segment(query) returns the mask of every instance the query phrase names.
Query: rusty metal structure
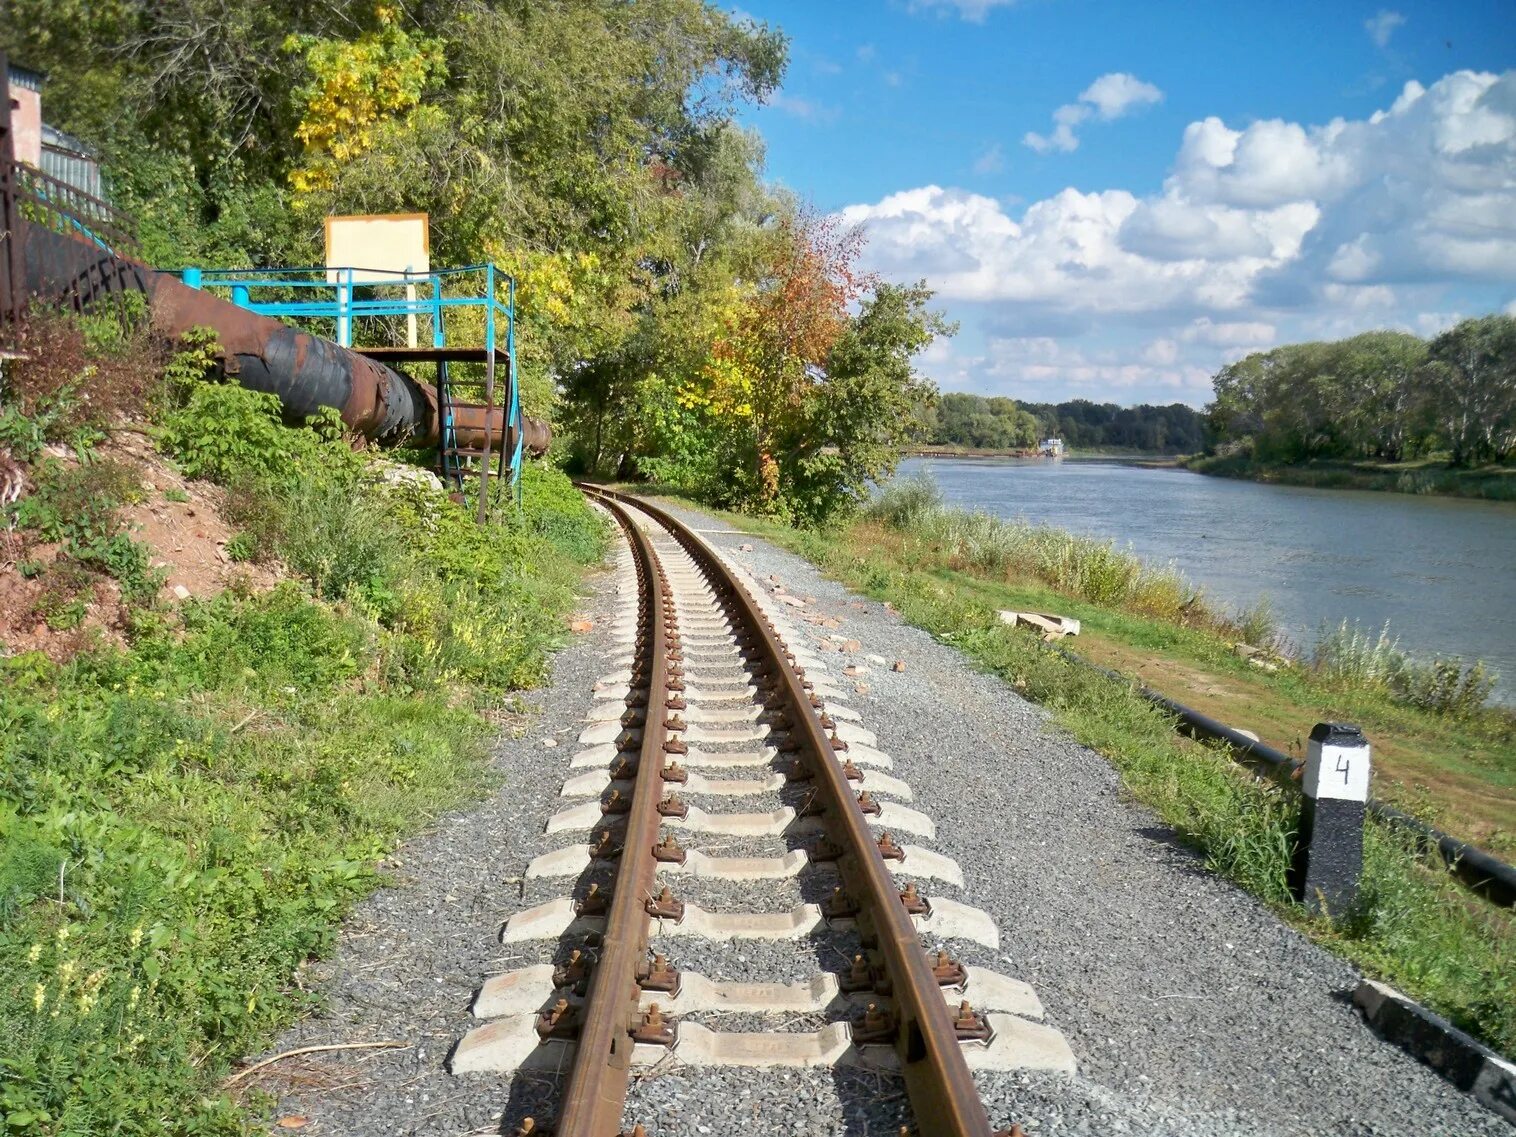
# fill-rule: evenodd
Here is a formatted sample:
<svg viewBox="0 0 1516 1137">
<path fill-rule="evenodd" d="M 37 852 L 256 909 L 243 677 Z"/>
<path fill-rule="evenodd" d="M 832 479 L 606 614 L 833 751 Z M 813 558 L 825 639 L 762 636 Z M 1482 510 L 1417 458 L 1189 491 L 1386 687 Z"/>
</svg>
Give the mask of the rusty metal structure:
<svg viewBox="0 0 1516 1137">
<path fill-rule="evenodd" d="M 17 321 L 33 303 L 84 312 L 113 306 L 126 319 L 144 304 L 154 332 L 172 341 L 194 327 L 209 327 L 217 333 L 226 374 L 245 387 L 276 395 L 291 421 L 301 421 L 323 406 L 337 409 L 348 429 L 381 445 L 448 446 L 451 452 L 481 459 L 481 476 L 489 469 L 489 455 L 521 448 L 539 454 L 547 449 L 552 435 L 546 423 L 523 417 L 513 426 L 504 401 L 481 404 L 460 403 L 382 361 L 184 284 L 175 275 L 154 270 L 140 261 L 130 220 L 107 203 L 15 159 L 9 99 L 0 99 L 0 323 Z M 402 348 L 372 353 L 397 363 L 423 358 Z M 451 356 L 468 361 L 484 349 L 454 348 Z M 7 69 L 0 54 L 0 75 Z"/>
<path fill-rule="evenodd" d="M 697 565 L 732 624 L 735 641 L 770 687 L 768 705 L 786 726 L 801 776 L 815 787 L 811 805 L 821 813 L 843 883 L 832 899 L 830 912 L 853 921 L 876 961 L 861 978 L 892 1011 L 874 1008 L 852 1027 L 855 1042 L 893 1046 L 921 1132 L 948 1137 L 992 1137 L 991 1125 L 959 1043 L 987 1036 L 988 1026 L 965 1002 L 956 1012 L 945 1003 L 941 989 L 957 971 L 952 961 L 929 959 L 910 917 L 930 904 L 912 885 L 898 890 L 865 817 L 869 796 L 854 794 L 841 752 L 847 744 L 827 733 L 825 707 L 760 607 L 707 545 L 674 516 L 646 502 L 585 484 L 580 489 L 611 511 L 629 538 L 642 591 L 633 678 L 646 686 L 646 705 L 630 707 L 624 723 L 643 723 L 628 825 L 604 934 L 581 1007 L 562 1001 L 543 1015 L 537 1030 L 544 1037 L 577 1037 L 578 1045 L 555 1132 L 558 1137 L 606 1137 L 620 1131 L 634 1044 L 673 1044 L 675 1027 L 656 1012 L 639 1013 L 642 990 L 677 990 L 678 974 L 660 957 L 648 958 L 651 919 L 680 919 L 683 905 L 666 890 L 654 889 L 657 859 L 679 857 L 677 846 L 658 842 L 659 812 L 678 807 L 677 798 L 662 799 L 663 780 L 678 777 L 677 761 L 664 764 L 685 745 L 669 731 L 682 729 L 677 713 L 684 709 L 680 642 L 674 599 L 649 538 L 633 520 L 637 511 L 667 530 Z"/>
</svg>

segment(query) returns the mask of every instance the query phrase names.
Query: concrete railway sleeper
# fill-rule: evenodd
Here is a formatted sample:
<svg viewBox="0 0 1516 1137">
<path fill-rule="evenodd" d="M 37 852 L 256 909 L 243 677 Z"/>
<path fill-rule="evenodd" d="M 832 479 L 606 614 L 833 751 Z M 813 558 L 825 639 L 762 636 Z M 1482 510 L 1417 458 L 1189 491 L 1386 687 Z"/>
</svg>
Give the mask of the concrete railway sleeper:
<svg viewBox="0 0 1516 1137">
<path fill-rule="evenodd" d="M 573 892 L 516 913 L 503 924 L 503 944 L 557 944 L 566 954 L 487 979 L 471 1008 L 482 1023 L 463 1038 L 451 1058 L 453 1071 L 568 1070 L 553 1131 L 564 1137 L 656 1132 L 656 1119 L 623 1116 L 634 1071 L 673 1062 L 692 1067 L 864 1066 L 900 1075 L 920 1134 L 991 1137 L 992 1125 L 974 1083 L 974 1070 L 1074 1070 L 1064 1036 L 1044 1024 L 1041 1002 L 1026 983 L 954 960 L 954 940 L 997 947 L 999 931 L 985 911 L 927 893 L 931 881 L 964 884 L 958 863 L 928 846 L 938 832 L 880 746 L 816 657 L 805 651 L 782 608 L 690 529 L 651 504 L 586 486 L 590 499 L 613 515 L 627 539 L 637 595 L 625 597 L 610 629 L 614 670 L 600 679 L 560 793 L 564 804 L 543 831 L 579 839 L 532 859 L 527 878 L 573 878 Z M 839 955 L 834 941 L 849 945 L 842 970 L 821 970 L 797 982 L 730 981 L 678 969 L 679 946 L 696 942 L 790 942 Z M 733 911 L 679 899 L 680 883 L 755 889 L 758 910 Z M 723 1016 L 801 1016 L 818 1030 L 721 1029 Z M 762 905 L 764 891 L 799 884 L 819 900 Z M 738 809 L 748 799 L 779 802 L 774 808 Z M 543 1134 L 548 1128 L 528 1120 L 518 1133 Z"/>
</svg>

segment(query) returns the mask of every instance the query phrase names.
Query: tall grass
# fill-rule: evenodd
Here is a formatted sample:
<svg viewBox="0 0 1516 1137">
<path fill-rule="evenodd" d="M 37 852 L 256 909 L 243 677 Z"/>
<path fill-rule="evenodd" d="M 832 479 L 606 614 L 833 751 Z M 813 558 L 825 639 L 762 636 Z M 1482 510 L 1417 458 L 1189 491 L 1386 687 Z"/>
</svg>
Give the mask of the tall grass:
<svg viewBox="0 0 1516 1137">
<path fill-rule="evenodd" d="M 1388 622 L 1376 635 L 1344 619 L 1337 627 L 1323 626 L 1314 650 L 1313 663 L 1317 673 L 1337 685 L 1382 691 L 1401 702 L 1438 714 L 1466 717 L 1484 708 L 1498 678 L 1481 660 L 1467 663 L 1457 658 L 1437 657 L 1429 661 L 1416 660 L 1400 649 L 1398 640 L 1390 636 Z"/>
<path fill-rule="evenodd" d="M 999 579 L 1031 577 L 1070 596 L 1097 604 L 1198 627 L 1213 628 L 1259 646 L 1272 646 L 1278 636 L 1266 604 L 1234 618 L 1207 605 L 1199 589 L 1172 566 L 1155 567 L 1113 543 L 1050 527 L 947 506 L 936 483 L 926 475 L 894 482 L 877 493 L 865 506 L 865 516 L 918 539 L 944 554 L 952 566 Z"/>
</svg>

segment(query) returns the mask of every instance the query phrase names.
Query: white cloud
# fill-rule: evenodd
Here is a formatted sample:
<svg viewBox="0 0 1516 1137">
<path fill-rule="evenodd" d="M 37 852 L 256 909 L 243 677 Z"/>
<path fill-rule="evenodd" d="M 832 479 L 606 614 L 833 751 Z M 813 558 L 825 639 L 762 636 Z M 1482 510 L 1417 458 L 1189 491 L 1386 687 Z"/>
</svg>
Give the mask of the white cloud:
<svg viewBox="0 0 1516 1137">
<path fill-rule="evenodd" d="M 1168 338 L 1160 338 L 1150 342 L 1142 351 L 1142 357 L 1145 362 L 1164 365 L 1171 365 L 1179 359 L 1179 346 L 1177 342 Z"/>
<path fill-rule="evenodd" d="M 1274 325 L 1263 321 L 1215 322 L 1209 317 L 1198 317 L 1180 333 L 1180 338 L 1187 343 L 1197 343 L 1226 348 L 1264 348 L 1273 343 L 1278 335 Z"/>
<path fill-rule="evenodd" d="M 1164 94 L 1155 86 L 1138 79 L 1131 74 L 1118 72 L 1104 75 L 1095 80 L 1079 97 L 1080 102 L 1092 105 L 1104 120 L 1113 120 L 1122 116 L 1132 109 L 1156 103 L 1162 100 Z"/>
<path fill-rule="evenodd" d="M 1393 34 L 1398 28 L 1406 23 L 1406 17 L 1397 11 L 1382 9 L 1372 17 L 1364 21 L 1364 27 L 1373 42 L 1381 49 L 1387 47 Z"/>
<path fill-rule="evenodd" d="M 805 121 L 830 122 L 838 116 L 836 108 L 797 96 L 792 96 L 779 89 L 768 98 L 768 105 L 781 112 Z"/>
<path fill-rule="evenodd" d="M 1016 0 L 910 0 L 909 7 L 912 12 L 937 11 L 945 13 L 954 12 L 967 21 L 981 23 L 994 8 L 1012 5 Z"/>
<path fill-rule="evenodd" d="M 1488 310 L 1509 302 L 1516 276 L 1516 70 L 1501 76 L 1464 71 L 1451 74 L 1426 87 L 1409 82 L 1389 107 L 1361 120 L 1335 119 L 1321 126 L 1268 119 L 1233 128 L 1216 117 L 1193 122 L 1184 130 L 1162 190 L 1140 196 L 1118 187 L 1088 193 L 1072 187 L 1019 209 L 964 189 L 930 184 L 844 209 L 843 219 L 868 226 L 870 266 L 898 279 L 927 278 L 947 305 L 982 313 L 986 326 L 1016 330 L 972 364 L 984 370 L 1013 364 L 1020 381 L 1038 378 L 1031 368 L 1063 366 L 1065 375 L 1113 383 L 1186 383 L 1187 368 L 1210 370 L 1228 357 L 1304 336 L 1342 336 L 1374 327 L 1441 328 L 1451 307 Z M 1143 333 L 1124 358 L 1039 359 L 1031 342 L 1043 328 L 1061 345 L 1136 327 Z M 1080 102 L 1085 114 L 1057 124 L 1070 129 L 1100 113 L 1096 101 Z M 1056 128 L 1045 143 L 1058 147 Z"/>
<path fill-rule="evenodd" d="M 973 173 L 981 175 L 986 175 L 1002 171 L 1005 165 L 1002 145 L 997 142 L 986 148 L 973 163 Z"/>
<path fill-rule="evenodd" d="M 973 300 L 1033 300 L 1055 308 L 1095 311 L 1150 311 L 1179 306 L 1231 312 L 1249 305 L 1305 306 L 1330 297 L 1342 306 L 1367 303 L 1359 291 L 1417 280 L 1516 281 L 1516 71 L 1502 77 L 1459 71 L 1425 89 L 1410 83 L 1392 108 L 1360 121 L 1335 120 L 1321 127 L 1266 119 L 1235 131 L 1214 117 L 1188 125 L 1162 192 L 1140 198 L 1120 188 L 1089 193 L 1070 188 L 1027 207 L 1018 220 L 991 198 L 954 188 L 924 186 L 844 210 L 847 221 L 869 224 L 873 260 L 891 272 L 928 274 L 946 298 Z"/>
<path fill-rule="evenodd" d="M 1075 151 L 1080 143 L 1074 128 L 1094 115 L 1105 121 L 1112 121 L 1142 107 L 1161 101 L 1163 94 L 1158 88 L 1127 73 L 1116 72 L 1100 76 L 1083 91 L 1076 102 L 1059 106 L 1053 113 L 1054 130 L 1048 135 L 1028 131 L 1023 138 L 1023 144 L 1040 153 Z"/>
</svg>

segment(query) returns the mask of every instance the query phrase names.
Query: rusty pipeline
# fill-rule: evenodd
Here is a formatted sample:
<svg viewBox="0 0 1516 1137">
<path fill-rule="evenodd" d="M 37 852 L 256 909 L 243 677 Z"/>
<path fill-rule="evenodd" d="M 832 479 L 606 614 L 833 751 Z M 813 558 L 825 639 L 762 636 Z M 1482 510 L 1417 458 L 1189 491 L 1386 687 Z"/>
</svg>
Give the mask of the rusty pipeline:
<svg viewBox="0 0 1516 1137">
<path fill-rule="evenodd" d="M 302 421 L 323 407 L 335 408 L 349 430 L 381 445 L 436 446 L 442 423 L 436 388 L 355 351 L 240 307 L 77 236 L 66 236 L 24 219 L 18 225 L 27 293 L 46 304 L 88 311 L 135 293 L 145 298 L 153 332 L 173 341 L 196 326 L 216 331 L 226 375 L 246 388 L 276 395 L 290 421 Z M 454 406 L 454 421 L 459 447 L 482 448 L 488 438 L 497 450 L 506 434 L 505 409 L 465 404 Z M 522 418 L 522 442 L 528 451 L 541 454 L 551 442 L 551 427 L 539 420 Z"/>
</svg>

